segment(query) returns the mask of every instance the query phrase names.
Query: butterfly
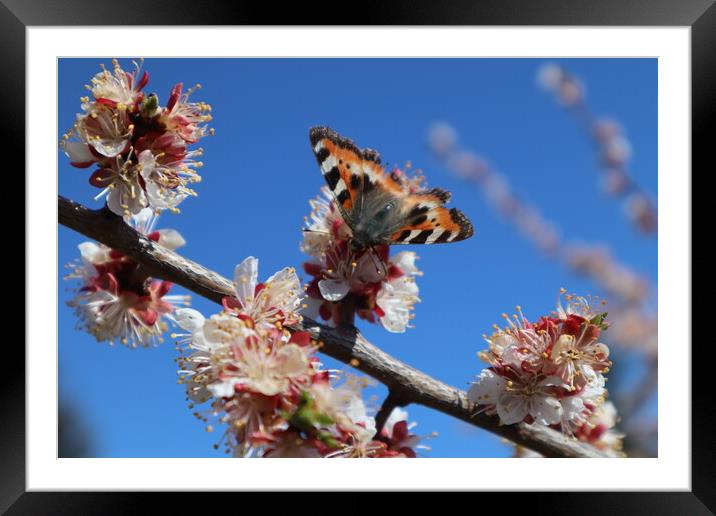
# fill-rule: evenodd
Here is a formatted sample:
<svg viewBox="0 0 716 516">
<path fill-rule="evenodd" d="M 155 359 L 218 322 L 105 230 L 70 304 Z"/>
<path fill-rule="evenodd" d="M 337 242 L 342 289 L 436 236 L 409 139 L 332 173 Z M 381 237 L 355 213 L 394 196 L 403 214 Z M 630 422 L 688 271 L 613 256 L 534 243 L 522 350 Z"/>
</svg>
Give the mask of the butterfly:
<svg viewBox="0 0 716 516">
<path fill-rule="evenodd" d="M 340 135 L 329 127 L 317 126 L 311 128 L 309 132 L 311 146 L 323 175 L 336 201 L 341 215 L 352 231 L 351 245 L 355 249 L 366 249 L 377 245 L 400 244 L 429 244 L 454 242 L 470 238 L 474 233 L 472 224 L 462 212 L 455 208 L 449 209 L 443 206 L 451 199 L 451 194 L 443 189 L 435 188 L 414 192 L 410 191 L 403 175 L 397 172 L 385 172 L 377 151 L 370 149 L 361 149 L 351 140 Z"/>
</svg>

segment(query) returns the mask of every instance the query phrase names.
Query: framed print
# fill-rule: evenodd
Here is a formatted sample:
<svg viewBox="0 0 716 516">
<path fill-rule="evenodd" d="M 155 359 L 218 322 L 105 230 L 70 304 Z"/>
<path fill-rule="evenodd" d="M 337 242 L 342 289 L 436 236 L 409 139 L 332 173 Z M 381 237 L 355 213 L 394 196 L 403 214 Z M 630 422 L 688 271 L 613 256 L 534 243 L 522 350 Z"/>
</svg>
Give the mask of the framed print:
<svg viewBox="0 0 716 516">
<path fill-rule="evenodd" d="M 292 7 L 271 16 L 255 6 L 188 6 L 168 12 L 156 6 L 127 4 L 111 16 L 84 2 L 23 4 L 5 1 L 2 5 L 9 148 L 22 148 L 19 120 L 24 121 L 26 214 L 26 353 L 15 350 L 3 410 L 2 507 L 14 513 L 111 509 L 139 504 L 133 491 L 375 490 L 555 491 L 566 510 L 598 514 L 623 509 L 635 512 L 706 514 L 715 506 L 707 388 L 692 388 L 705 364 L 691 338 L 691 165 L 705 159 L 712 102 L 715 9 L 710 1 L 658 7 L 631 2 L 529 4 L 456 2 L 445 8 L 383 4 L 361 9 L 355 26 L 337 25 L 323 15 L 297 26 Z"/>
</svg>

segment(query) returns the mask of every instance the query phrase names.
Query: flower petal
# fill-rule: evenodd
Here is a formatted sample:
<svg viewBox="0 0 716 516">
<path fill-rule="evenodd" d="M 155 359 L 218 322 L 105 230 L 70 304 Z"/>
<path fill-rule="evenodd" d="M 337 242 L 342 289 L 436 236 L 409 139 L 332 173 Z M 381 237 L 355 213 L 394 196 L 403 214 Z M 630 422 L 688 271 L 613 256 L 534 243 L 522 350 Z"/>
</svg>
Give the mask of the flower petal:
<svg viewBox="0 0 716 516">
<path fill-rule="evenodd" d="M 418 287 L 414 280 L 408 276 L 402 276 L 394 280 L 383 285 L 376 298 L 376 303 L 383 312 L 380 321 L 383 327 L 389 331 L 395 333 L 403 333 L 409 324 L 414 303 L 419 302 L 418 293 Z"/>
<path fill-rule="evenodd" d="M 136 182 L 134 185 L 134 195 L 132 195 L 125 184 L 121 182 L 115 182 L 115 187 L 110 189 L 107 198 L 107 207 L 114 213 L 121 216 L 125 216 L 125 210 L 134 215 L 147 206 L 147 199 L 142 188 Z"/>
<path fill-rule="evenodd" d="M 175 318 L 178 325 L 183 329 L 193 333 L 202 328 L 204 324 L 205 320 L 204 316 L 197 310 L 189 308 L 180 308 L 175 311 Z"/>
<path fill-rule="evenodd" d="M 279 363 L 279 371 L 282 376 L 291 377 L 299 376 L 307 373 L 310 366 L 308 357 L 303 348 L 296 344 L 290 343 L 280 349 L 277 354 L 277 359 Z"/>
<path fill-rule="evenodd" d="M 577 422 L 581 414 L 586 409 L 582 399 L 578 396 L 568 396 L 560 400 L 562 408 L 562 417 L 565 421 L 570 422 L 574 421 Z"/>
<path fill-rule="evenodd" d="M 184 193 L 180 193 L 177 189 L 166 188 L 154 181 L 145 179 L 146 191 L 149 204 L 153 208 L 161 210 L 174 208 L 182 202 L 188 195 Z"/>
<path fill-rule="evenodd" d="M 90 150 L 89 146 L 85 143 L 68 141 L 63 144 L 63 150 L 70 160 L 71 164 L 75 166 L 86 166 L 98 160 L 97 159 Z"/>
<path fill-rule="evenodd" d="M 106 138 L 99 138 L 91 140 L 90 144 L 97 152 L 103 156 L 111 158 L 116 157 L 127 149 L 130 143 L 129 139 L 121 137 L 112 138 L 108 137 Z"/>
<path fill-rule="evenodd" d="M 187 243 L 186 242 L 179 232 L 173 229 L 161 229 L 159 231 L 160 237 L 158 243 L 162 246 L 168 249 L 174 250 L 183 246 Z"/>
<path fill-rule="evenodd" d="M 146 235 L 150 232 L 151 227 L 150 227 L 153 221 L 154 214 L 154 210 L 148 207 L 141 210 L 137 213 L 132 216 L 132 222 L 137 231 Z"/>
<path fill-rule="evenodd" d="M 506 425 L 518 423 L 522 422 L 529 413 L 529 405 L 526 399 L 521 396 L 515 396 L 509 393 L 502 393 L 499 397 L 498 403 L 496 405 L 498 415 L 502 423 Z"/>
<path fill-rule="evenodd" d="M 139 153 L 138 158 L 138 162 L 141 167 L 141 173 L 144 178 L 147 179 L 150 177 L 153 170 L 156 165 L 156 161 L 154 156 L 151 150 L 147 149 Z"/>
<path fill-rule="evenodd" d="M 207 386 L 207 388 L 215 398 L 220 398 L 229 397 L 233 396 L 234 392 L 234 385 L 238 383 L 238 379 L 234 378 L 230 378 L 223 381 L 211 384 Z"/>
<path fill-rule="evenodd" d="M 233 283 L 238 299 L 244 307 L 253 301 L 254 295 L 258 280 L 258 259 L 252 256 L 250 256 L 235 267 Z"/>
<path fill-rule="evenodd" d="M 550 425 L 558 423 L 561 421 L 563 412 L 562 405 L 555 397 L 547 396 L 533 395 L 530 399 L 530 413 L 534 418 L 537 423 L 545 425 Z"/>
<path fill-rule="evenodd" d="M 402 251 L 393 256 L 390 260 L 393 264 L 399 267 L 405 274 L 412 275 L 419 273 L 419 271 L 415 264 L 417 257 L 416 253 L 411 251 Z"/>
<path fill-rule="evenodd" d="M 506 380 L 489 369 L 484 369 L 481 373 L 477 381 L 470 388 L 468 392 L 468 399 L 471 403 L 483 405 L 497 405 L 499 397 L 505 390 Z"/>
<path fill-rule="evenodd" d="M 399 407 L 395 407 L 392 411 L 389 416 L 384 423 L 383 428 L 389 437 L 393 435 L 393 428 L 396 423 L 403 421 L 403 422 L 407 421 L 408 415 L 407 411 L 404 410 Z"/>
<path fill-rule="evenodd" d="M 84 262 L 90 264 L 96 264 L 104 262 L 108 259 L 108 249 L 105 248 L 93 242 L 82 242 L 78 247 Z"/>
</svg>

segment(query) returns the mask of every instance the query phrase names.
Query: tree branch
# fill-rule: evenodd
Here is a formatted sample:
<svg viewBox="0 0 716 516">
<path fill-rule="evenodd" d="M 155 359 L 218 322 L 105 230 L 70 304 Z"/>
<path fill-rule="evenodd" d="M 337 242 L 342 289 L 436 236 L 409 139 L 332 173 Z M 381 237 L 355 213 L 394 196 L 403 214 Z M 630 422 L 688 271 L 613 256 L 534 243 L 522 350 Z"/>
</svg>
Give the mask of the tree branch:
<svg viewBox="0 0 716 516">
<path fill-rule="evenodd" d="M 564 436 L 560 433 L 544 426 L 523 424 L 506 426 L 500 424 L 497 417 L 474 413 L 465 392 L 435 379 L 403 363 L 369 342 L 354 328 L 330 328 L 307 318 L 295 329 L 307 331 L 321 343 L 321 352 L 358 369 L 386 385 L 393 396 L 404 404 L 417 403 L 449 415 L 535 451 L 546 457 L 612 457 L 592 446 Z M 218 303 L 225 296 L 235 294 L 230 280 L 153 242 L 135 231 L 107 209 L 93 210 L 59 195 L 58 200 L 59 223 L 97 241 L 122 252 L 142 265 L 152 276 L 176 283 L 201 296 Z"/>
<path fill-rule="evenodd" d="M 410 402 L 408 401 L 402 400 L 395 390 L 390 390 L 375 417 L 376 434 L 379 436 L 386 422 L 390 415 L 396 407 L 404 406 Z"/>
</svg>

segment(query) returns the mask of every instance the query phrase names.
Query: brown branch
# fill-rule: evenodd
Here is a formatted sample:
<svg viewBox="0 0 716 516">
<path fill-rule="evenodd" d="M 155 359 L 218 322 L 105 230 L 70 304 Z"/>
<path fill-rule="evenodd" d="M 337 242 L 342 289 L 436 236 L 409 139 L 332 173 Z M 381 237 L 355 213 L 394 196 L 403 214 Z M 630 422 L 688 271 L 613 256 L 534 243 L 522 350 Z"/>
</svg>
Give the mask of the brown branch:
<svg viewBox="0 0 716 516">
<path fill-rule="evenodd" d="M 376 415 L 375 418 L 376 435 L 380 438 L 380 434 L 386 422 L 390 415 L 396 407 L 401 407 L 406 405 L 410 402 L 401 398 L 397 391 L 390 390 L 388 394 Z"/>
<path fill-rule="evenodd" d="M 475 415 L 464 391 L 441 382 L 403 363 L 369 342 L 354 328 L 331 328 L 305 318 L 297 329 L 310 332 L 321 344 L 321 352 L 356 368 L 386 385 L 391 393 L 404 404 L 417 403 L 446 414 L 493 433 L 548 457 L 608 457 L 609 455 L 587 444 L 565 437 L 560 433 L 544 426 L 523 424 L 504 426 L 494 417 L 481 414 Z M 219 304 L 224 296 L 233 294 L 233 286 L 230 280 L 153 242 L 124 223 L 122 219 L 105 209 L 93 210 L 60 196 L 58 200 L 59 223 L 110 247 L 121 251 L 142 265 L 151 275 L 180 285 Z"/>
</svg>

